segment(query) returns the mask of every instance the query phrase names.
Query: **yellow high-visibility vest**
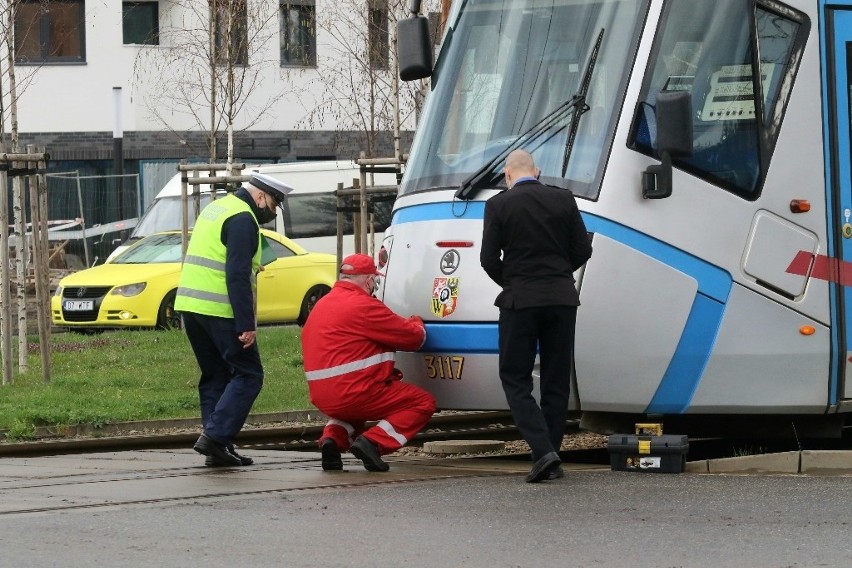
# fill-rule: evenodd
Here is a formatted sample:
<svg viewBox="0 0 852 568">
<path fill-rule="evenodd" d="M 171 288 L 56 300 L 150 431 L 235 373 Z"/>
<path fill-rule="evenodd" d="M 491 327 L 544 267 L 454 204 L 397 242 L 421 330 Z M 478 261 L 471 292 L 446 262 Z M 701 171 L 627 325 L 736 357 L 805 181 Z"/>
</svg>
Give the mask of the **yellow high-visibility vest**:
<svg viewBox="0 0 852 568">
<path fill-rule="evenodd" d="M 183 264 L 182 271 L 174 307 L 176 311 L 184 311 L 219 317 L 233 318 L 234 314 L 228 295 L 225 270 L 226 254 L 226 247 L 221 241 L 221 231 L 226 220 L 241 212 L 249 212 L 257 223 L 254 213 L 246 202 L 231 193 L 223 198 L 215 200 L 204 208 L 196 221 Z M 262 239 L 258 238 L 258 246 L 252 261 L 252 290 L 256 293 L 256 281 L 255 276 L 260 265 Z"/>
</svg>

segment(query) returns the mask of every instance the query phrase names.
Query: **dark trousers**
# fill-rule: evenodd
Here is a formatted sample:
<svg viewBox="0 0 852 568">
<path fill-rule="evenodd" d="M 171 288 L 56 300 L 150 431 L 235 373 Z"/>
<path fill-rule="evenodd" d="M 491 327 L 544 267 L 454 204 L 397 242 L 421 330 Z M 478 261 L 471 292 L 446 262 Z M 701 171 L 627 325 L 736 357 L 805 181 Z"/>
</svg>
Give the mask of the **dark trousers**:
<svg viewBox="0 0 852 568">
<path fill-rule="evenodd" d="M 531 447 L 533 461 L 537 460 L 549 452 L 559 450 L 564 435 L 570 386 L 570 374 L 573 357 L 574 332 L 577 308 L 573 306 L 545 306 L 518 310 L 500 309 L 499 324 L 499 371 L 502 384 L 510 410 L 522 436 Z M 532 373 L 538 346 L 540 360 L 540 407 L 532 394 L 533 386 Z"/>
<path fill-rule="evenodd" d="M 198 387 L 202 422 L 205 434 L 222 445 L 229 445 L 242 428 L 254 402 L 262 388 L 264 374 L 256 341 L 251 347 L 244 349 L 235 330 L 233 319 L 215 317 L 186 312 L 183 315 L 185 329 L 201 371 Z"/>
</svg>

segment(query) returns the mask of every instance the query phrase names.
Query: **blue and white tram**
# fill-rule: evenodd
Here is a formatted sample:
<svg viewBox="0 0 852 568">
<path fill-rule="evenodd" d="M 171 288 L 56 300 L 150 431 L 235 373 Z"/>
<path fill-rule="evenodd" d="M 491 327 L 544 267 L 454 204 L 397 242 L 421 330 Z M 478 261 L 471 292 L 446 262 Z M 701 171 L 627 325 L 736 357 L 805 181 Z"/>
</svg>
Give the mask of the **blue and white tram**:
<svg viewBox="0 0 852 568">
<path fill-rule="evenodd" d="M 381 295 L 399 313 L 421 315 L 427 323 L 428 340 L 419 353 L 398 353 L 397 363 L 407 378 L 434 393 L 440 408 L 499 409 L 506 407 L 497 372 L 497 310 L 492 304 L 499 290 L 479 266 L 484 201 L 505 189 L 501 174 L 505 154 L 520 146 L 533 153 L 544 182 L 574 192 L 593 240 L 594 256 L 577 276 L 580 294 L 571 405 L 591 430 L 608 431 L 652 414 L 687 431 L 764 423 L 793 436 L 814 428 L 836 432 L 852 407 L 852 190 L 850 131 L 852 84 L 852 0 L 461 0 L 454 2 L 434 71 L 427 42 L 420 41 L 423 17 L 402 20 L 400 35 L 400 74 L 409 79 L 431 75 L 431 87 L 380 256 L 386 274 Z"/>
</svg>

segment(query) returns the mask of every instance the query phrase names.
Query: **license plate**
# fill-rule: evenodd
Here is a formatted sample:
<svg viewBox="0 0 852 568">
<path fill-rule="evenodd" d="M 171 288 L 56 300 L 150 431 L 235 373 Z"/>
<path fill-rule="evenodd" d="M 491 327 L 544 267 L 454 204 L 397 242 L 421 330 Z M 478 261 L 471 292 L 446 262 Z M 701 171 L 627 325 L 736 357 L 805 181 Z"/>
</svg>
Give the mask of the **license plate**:
<svg viewBox="0 0 852 568">
<path fill-rule="evenodd" d="M 94 304 L 94 300 L 65 300 L 63 303 L 63 309 L 66 311 L 89 311 L 93 310 Z"/>
</svg>

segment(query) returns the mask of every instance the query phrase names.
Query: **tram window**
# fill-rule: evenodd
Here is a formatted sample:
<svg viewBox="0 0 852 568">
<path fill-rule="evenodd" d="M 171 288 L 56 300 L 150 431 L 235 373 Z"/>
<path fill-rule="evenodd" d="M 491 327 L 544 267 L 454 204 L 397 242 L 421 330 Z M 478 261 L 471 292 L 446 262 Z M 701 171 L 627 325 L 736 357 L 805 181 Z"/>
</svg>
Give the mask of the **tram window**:
<svg viewBox="0 0 852 568">
<path fill-rule="evenodd" d="M 629 142 L 630 147 L 648 155 L 655 155 L 654 124 L 654 109 L 657 92 L 683 90 L 691 92 L 693 113 L 693 156 L 673 159 L 676 166 L 750 201 L 759 196 L 781 123 L 786 102 L 810 25 L 805 15 L 769 0 L 759 2 L 754 18 L 760 57 L 760 85 L 763 116 L 756 116 L 752 56 L 753 38 L 749 3 L 733 0 L 671 0 L 666 3 L 637 108 Z"/>
</svg>

